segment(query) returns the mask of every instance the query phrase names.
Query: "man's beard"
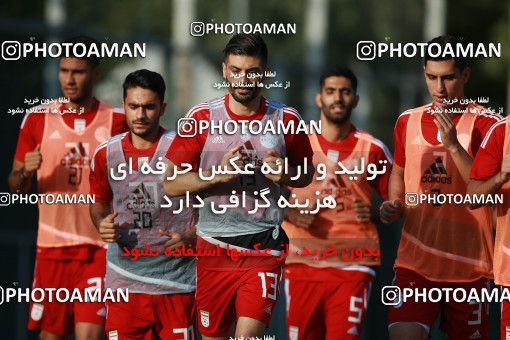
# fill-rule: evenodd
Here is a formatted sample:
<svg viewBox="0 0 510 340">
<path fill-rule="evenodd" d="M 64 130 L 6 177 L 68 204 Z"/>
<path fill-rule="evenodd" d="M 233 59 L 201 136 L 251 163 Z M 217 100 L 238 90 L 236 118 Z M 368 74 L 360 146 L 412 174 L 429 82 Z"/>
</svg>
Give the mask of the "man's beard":
<svg viewBox="0 0 510 340">
<path fill-rule="evenodd" d="M 342 125 L 349 121 L 351 116 L 352 110 L 351 108 L 347 107 L 345 107 L 345 111 L 343 114 L 339 115 L 335 115 L 330 112 L 329 107 L 327 110 L 323 110 L 324 112 L 325 118 L 331 123 L 337 125 Z"/>
<path fill-rule="evenodd" d="M 148 123 L 150 125 L 146 125 L 146 128 L 142 131 L 135 131 L 135 129 L 133 127 L 134 123 L 130 126 L 129 127 L 132 133 L 139 137 L 143 137 L 141 138 L 148 136 L 158 129 L 159 125 L 159 123 L 157 123 L 153 122 L 152 124 L 149 122 L 142 122 L 146 124 Z"/>
<path fill-rule="evenodd" d="M 229 91 L 233 98 L 238 102 L 242 104 L 246 104 L 250 102 L 258 96 L 261 91 L 259 87 L 255 85 L 257 87 L 250 88 L 246 88 L 250 91 L 246 94 L 241 95 L 241 94 L 234 92 L 239 88 L 234 88 L 231 86 L 229 87 Z"/>
<path fill-rule="evenodd" d="M 92 95 L 92 91 L 88 91 L 85 89 L 81 90 L 83 91 L 77 93 L 74 97 L 69 97 L 69 100 L 73 103 L 77 105 L 82 106 L 88 98 L 89 99 Z"/>
</svg>

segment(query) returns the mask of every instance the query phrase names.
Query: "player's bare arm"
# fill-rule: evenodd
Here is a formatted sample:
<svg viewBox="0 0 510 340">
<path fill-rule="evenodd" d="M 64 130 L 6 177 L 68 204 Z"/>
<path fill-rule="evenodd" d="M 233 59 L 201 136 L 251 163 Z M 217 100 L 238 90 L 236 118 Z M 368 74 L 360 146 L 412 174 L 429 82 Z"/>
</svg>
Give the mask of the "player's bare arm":
<svg viewBox="0 0 510 340">
<path fill-rule="evenodd" d="M 211 180 L 202 180 L 197 172 L 187 172 L 189 173 L 177 175 L 175 179 L 171 180 L 165 179 L 164 187 L 166 195 L 173 196 L 180 196 L 186 194 L 186 192 L 195 193 L 205 190 L 221 183 L 228 183 L 238 178 L 241 174 L 215 174 Z M 238 146 L 228 151 L 224 156 L 219 166 L 228 170 L 235 170 L 230 160 L 233 158 L 238 157 L 238 158 L 234 163 L 241 169 L 243 169 L 243 161 L 240 152 L 242 146 Z M 173 177 L 175 169 L 180 170 L 183 168 L 177 167 L 170 161 L 165 178 Z M 213 173 L 212 169 L 203 170 L 203 175 L 206 177 L 211 177 Z"/>
<path fill-rule="evenodd" d="M 457 136 L 457 132 L 455 124 L 449 115 L 443 112 L 435 114 L 434 124 L 438 127 L 443 145 L 447 149 L 465 182 L 469 182 L 469 174 L 473 160 L 459 142 Z"/>
<path fill-rule="evenodd" d="M 14 160 L 12 169 L 10 173 L 8 178 L 9 190 L 12 192 L 25 193 L 30 189 L 31 179 L 35 173 L 40 167 L 42 162 L 42 156 L 40 152 L 40 145 L 37 145 L 34 150 L 25 154 L 25 161 L 24 163 Z"/>
<path fill-rule="evenodd" d="M 510 155 L 504 155 L 503 158 L 500 171 L 495 175 L 487 180 L 477 180 L 471 179 L 468 184 L 467 191 L 467 195 L 492 195 L 498 192 L 503 185 L 510 180 Z M 480 204 L 472 204 L 469 208 L 473 209 L 477 208 L 481 206 Z"/>
<path fill-rule="evenodd" d="M 388 224 L 393 222 L 399 219 L 403 215 L 404 209 L 402 202 L 405 194 L 404 175 L 404 168 L 397 166 L 399 165 L 394 164 L 390 175 L 389 182 L 389 200 L 382 203 L 380 207 L 380 219 L 382 223 Z"/>
<path fill-rule="evenodd" d="M 89 209 L 91 218 L 99 233 L 103 241 L 109 243 L 115 242 L 119 237 L 119 225 L 114 220 L 118 213 L 111 211 L 110 204 L 101 202 L 97 202 L 90 205 Z"/>
<path fill-rule="evenodd" d="M 289 166 L 286 174 L 283 167 L 284 162 L 283 158 L 275 151 L 268 152 L 269 156 L 264 159 L 264 162 L 272 168 L 270 169 L 277 170 L 279 166 L 282 171 L 276 174 L 270 174 L 272 173 L 265 174 L 266 177 L 275 183 L 282 185 L 286 185 L 294 187 L 305 187 L 311 183 L 315 170 L 314 166 L 309 164 L 305 175 L 301 170 L 301 176 L 295 179 L 291 179 L 298 174 L 298 169 L 294 166 Z"/>
</svg>

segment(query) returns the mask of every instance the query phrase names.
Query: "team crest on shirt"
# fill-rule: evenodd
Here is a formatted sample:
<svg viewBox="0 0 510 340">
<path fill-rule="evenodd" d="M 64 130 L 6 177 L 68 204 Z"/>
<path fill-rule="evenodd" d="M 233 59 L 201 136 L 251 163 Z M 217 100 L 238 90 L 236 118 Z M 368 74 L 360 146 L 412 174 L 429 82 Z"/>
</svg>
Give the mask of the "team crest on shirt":
<svg viewBox="0 0 510 340">
<path fill-rule="evenodd" d="M 209 319 L 209 312 L 201 310 L 200 309 L 201 322 L 202 326 L 207 327 L 209 327 L 210 324 Z"/>
<path fill-rule="evenodd" d="M 109 331 L 108 336 L 108 340 L 118 340 L 118 331 L 116 330 L 112 330 L 114 331 Z"/>
<path fill-rule="evenodd" d="M 295 326 L 289 326 L 289 339 L 292 340 L 296 340 L 298 339 L 299 331 L 299 327 Z"/>
<path fill-rule="evenodd" d="M 35 321 L 40 321 L 42 317 L 43 313 L 44 307 L 42 304 L 34 303 L 31 310 L 31 318 Z"/>
</svg>

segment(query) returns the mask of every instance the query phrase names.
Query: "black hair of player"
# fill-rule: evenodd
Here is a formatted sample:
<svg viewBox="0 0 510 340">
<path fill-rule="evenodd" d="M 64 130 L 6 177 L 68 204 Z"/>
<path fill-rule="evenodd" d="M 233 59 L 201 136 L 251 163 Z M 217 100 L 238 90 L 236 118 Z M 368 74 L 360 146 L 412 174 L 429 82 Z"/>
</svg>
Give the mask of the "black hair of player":
<svg viewBox="0 0 510 340">
<path fill-rule="evenodd" d="M 239 55 L 255 57 L 261 60 L 263 65 L 266 66 L 268 58 L 268 50 L 266 45 L 264 41 L 260 35 L 256 34 L 235 34 L 229 41 L 225 47 L 223 51 L 225 59 L 231 54 L 235 55 Z"/>
<path fill-rule="evenodd" d="M 96 45 L 99 49 L 99 42 L 95 39 L 91 37 L 83 35 L 67 38 L 63 43 L 68 44 L 72 44 L 74 45 L 79 43 L 84 45 L 87 51 L 89 50 L 91 45 Z M 89 56 L 73 56 L 79 59 L 83 59 L 89 62 L 93 66 L 98 66 L 100 63 L 100 58 L 93 54 Z M 72 56 L 73 48 L 70 48 L 69 51 L 71 52 L 70 57 Z"/>
<path fill-rule="evenodd" d="M 123 84 L 123 95 L 124 101 L 126 98 L 128 88 L 129 89 L 137 87 L 140 87 L 144 89 L 149 89 L 157 94 L 162 103 L 164 102 L 164 98 L 166 87 L 165 82 L 163 78 L 159 73 L 155 72 L 145 69 L 141 69 L 128 74 L 126 77 Z"/>
<path fill-rule="evenodd" d="M 338 66 L 340 67 L 333 68 L 323 73 L 320 78 L 320 89 L 322 89 L 325 83 L 326 78 L 333 77 L 344 77 L 350 80 L 351 85 L 354 95 L 357 91 L 357 87 L 358 83 L 357 78 L 353 72 L 348 68 L 344 66 Z"/>
<path fill-rule="evenodd" d="M 433 43 L 437 44 L 441 47 L 441 51 L 444 51 L 445 45 L 450 44 L 454 52 L 457 50 L 456 45 L 461 44 L 466 50 L 467 40 L 465 37 L 448 35 L 443 35 L 435 38 L 431 40 L 427 43 L 429 45 Z M 454 59 L 455 66 L 461 73 L 465 68 L 470 66 L 469 58 L 462 56 L 456 56 L 452 58 L 449 54 L 444 56 L 440 55 L 436 57 L 431 56 L 428 52 L 428 48 L 427 47 L 424 59 L 424 66 L 426 66 L 428 60 L 435 61 L 442 61 Z"/>
</svg>

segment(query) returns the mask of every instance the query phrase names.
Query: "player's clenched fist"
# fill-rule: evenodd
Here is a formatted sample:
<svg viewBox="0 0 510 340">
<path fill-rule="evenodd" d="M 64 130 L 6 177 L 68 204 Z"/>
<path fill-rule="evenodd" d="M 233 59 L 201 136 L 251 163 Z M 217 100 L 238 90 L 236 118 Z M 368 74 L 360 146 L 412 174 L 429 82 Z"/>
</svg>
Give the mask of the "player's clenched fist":
<svg viewBox="0 0 510 340">
<path fill-rule="evenodd" d="M 42 155 L 40 152 L 40 144 L 38 144 L 34 150 L 25 154 L 24 168 L 28 175 L 30 176 L 34 173 L 33 172 L 39 169 L 41 165 L 42 161 Z"/>
<path fill-rule="evenodd" d="M 380 219 L 384 224 L 388 224 L 393 222 L 400 218 L 403 213 L 404 208 L 401 199 L 396 199 L 392 201 L 386 201 L 381 204 L 380 209 Z"/>
<path fill-rule="evenodd" d="M 353 204 L 353 209 L 356 213 L 356 220 L 360 223 L 369 223 L 371 219 L 371 205 L 369 202 L 365 202 L 359 199 L 356 199 Z"/>
<path fill-rule="evenodd" d="M 188 247 L 190 245 L 195 245 L 196 241 L 196 235 L 194 230 L 190 232 L 179 233 L 166 230 L 159 230 L 160 235 L 169 237 L 169 240 L 164 243 L 163 248 L 169 248 L 172 250 L 182 246 Z"/>
<path fill-rule="evenodd" d="M 264 164 L 268 166 L 275 171 L 280 170 L 279 172 L 274 174 L 272 173 L 264 173 L 265 177 L 275 183 L 281 184 L 284 180 L 286 176 L 284 172 L 284 161 L 282 157 L 275 151 L 271 150 L 268 155 L 263 161 Z"/>
<path fill-rule="evenodd" d="M 109 243 L 116 242 L 119 237 L 119 225 L 114 220 L 119 213 L 115 212 L 108 215 L 100 221 L 99 226 L 99 232 L 101 237 L 103 241 Z"/>
<path fill-rule="evenodd" d="M 240 153 L 242 145 L 240 145 L 228 151 L 223 157 L 219 166 L 223 169 L 227 168 L 226 169 L 230 171 L 236 170 L 232 163 L 234 163 L 239 169 L 243 169 L 244 165 L 244 162 Z M 227 183 L 240 176 L 240 173 L 236 173 L 234 174 L 226 174 L 216 175 L 215 178 L 218 182 L 223 183 Z M 238 157 L 238 159 L 234 161 L 230 159 L 236 158 L 234 157 Z"/>
</svg>

